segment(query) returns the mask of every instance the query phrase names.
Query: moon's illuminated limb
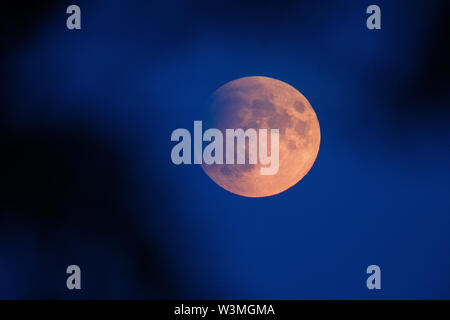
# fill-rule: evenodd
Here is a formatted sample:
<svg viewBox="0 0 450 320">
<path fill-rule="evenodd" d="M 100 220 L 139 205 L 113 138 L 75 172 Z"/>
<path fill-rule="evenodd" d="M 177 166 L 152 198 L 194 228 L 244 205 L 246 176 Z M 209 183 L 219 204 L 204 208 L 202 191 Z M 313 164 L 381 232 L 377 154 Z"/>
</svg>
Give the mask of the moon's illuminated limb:
<svg viewBox="0 0 450 320">
<path fill-rule="evenodd" d="M 252 165 L 248 164 L 221 165 L 215 164 L 209 165 L 202 163 L 202 167 L 208 176 L 220 186 L 229 191 L 236 194 L 249 197 L 264 197 L 280 193 L 291 187 L 303 178 L 311 168 L 317 156 L 320 143 L 320 127 L 315 113 L 307 99 L 293 87 L 281 81 L 265 77 L 245 77 L 230 82 L 219 88 L 213 95 L 211 105 L 214 120 L 211 126 L 220 129 L 223 133 L 228 128 L 279 129 L 279 171 L 273 175 L 260 175 L 261 164 Z"/>
</svg>

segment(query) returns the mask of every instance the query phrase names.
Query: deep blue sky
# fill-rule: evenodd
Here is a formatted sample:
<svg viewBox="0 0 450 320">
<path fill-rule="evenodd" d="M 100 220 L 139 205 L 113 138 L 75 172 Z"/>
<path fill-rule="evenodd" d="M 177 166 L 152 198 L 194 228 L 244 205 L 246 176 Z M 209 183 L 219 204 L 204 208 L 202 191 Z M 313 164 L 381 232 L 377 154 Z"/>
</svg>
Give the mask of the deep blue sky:
<svg viewBox="0 0 450 320">
<path fill-rule="evenodd" d="M 448 54 L 448 14 L 443 1 L 257 1 L 79 1 L 74 1 L 82 9 L 82 31 L 70 31 L 65 28 L 65 3 L 58 2 L 43 9 L 17 30 L 19 18 L 4 37 L 2 103 L 5 107 L 1 128 L 7 154 L 3 164 L 7 177 L 2 183 L 0 234 L 0 298 L 197 298 L 272 299 L 450 299 L 450 128 Z M 205 117 L 205 102 L 213 91 L 232 79 L 256 75 L 272 77 L 288 83 L 308 98 L 318 116 L 322 135 L 320 151 L 313 168 L 301 182 L 280 195 L 253 200 L 226 192 L 209 179 L 199 166 L 174 166 L 170 159 L 170 132 L 179 127 L 191 129 L 194 121 Z M 83 271 L 84 289 L 76 294 L 65 289 L 65 266 L 78 263 Z M 370 31 L 365 27 L 367 5 L 377 3 L 382 9 L 382 30 Z M 365 268 L 374 263 L 382 269 L 382 291 L 367 291 Z"/>
</svg>

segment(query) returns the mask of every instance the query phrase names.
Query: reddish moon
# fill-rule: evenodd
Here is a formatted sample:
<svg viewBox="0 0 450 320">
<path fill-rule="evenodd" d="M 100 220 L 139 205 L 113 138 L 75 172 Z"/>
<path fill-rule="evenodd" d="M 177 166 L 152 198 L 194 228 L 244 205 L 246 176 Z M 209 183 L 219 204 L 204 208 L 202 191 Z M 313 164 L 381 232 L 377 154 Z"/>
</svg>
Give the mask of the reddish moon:
<svg viewBox="0 0 450 320">
<path fill-rule="evenodd" d="M 309 102 L 301 93 L 291 86 L 281 81 L 266 77 L 257 76 L 241 78 L 231 81 L 219 88 L 212 96 L 210 107 L 212 118 L 211 127 L 218 128 L 225 134 L 225 129 L 267 129 L 270 136 L 270 129 L 279 129 L 279 168 L 277 173 L 272 175 L 261 175 L 260 168 L 265 165 L 259 164 L 248 164 L 248 156 L 245 164 L 202 164 L 203 170 L 216 184 L 233 193 L 248 197 L 262 197 L 271 196 L 282 192 L 293 186 L 303 178 L 312 167 L 318 154 L 320 142 L 320 129 L 317 117 Z"/>
</svg>

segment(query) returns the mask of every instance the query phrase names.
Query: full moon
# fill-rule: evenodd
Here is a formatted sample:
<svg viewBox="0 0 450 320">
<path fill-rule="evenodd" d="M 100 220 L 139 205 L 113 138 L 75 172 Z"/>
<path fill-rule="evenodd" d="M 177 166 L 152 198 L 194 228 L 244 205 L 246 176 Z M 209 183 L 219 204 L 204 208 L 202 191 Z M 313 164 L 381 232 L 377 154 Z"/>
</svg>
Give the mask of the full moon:
<svg viewBox="0 0 450 320">
<path fill-rule="evenodd" d="M 266 77 L 257 76 L 241 78 L 231 81 L 219 88 L 212 96 L 209 108 L 212 120 L 211 127 L 217 128 L 223 132 L 227 129 L 267 129 L 270 136 L 270 129 L 279 129 L 279 168 L 277 173 L 272 175 L 261 175 L 260 170 L 263 164 L 249 164 L 246 154 L 246 164 L 202 164 L 203 170 L 216 184 L 233 193 L 248 197 L 262 197 L 271 196 L 282 192 L 293 186 L 303 178 L 313 166 L 319 150 L 320 140 L 320 129 L 317 117 L 309 102 L 301 93 L 291 86 L 281 81 Z M 270 142 L 267 150 L 270 150 Z"/>
</svg>

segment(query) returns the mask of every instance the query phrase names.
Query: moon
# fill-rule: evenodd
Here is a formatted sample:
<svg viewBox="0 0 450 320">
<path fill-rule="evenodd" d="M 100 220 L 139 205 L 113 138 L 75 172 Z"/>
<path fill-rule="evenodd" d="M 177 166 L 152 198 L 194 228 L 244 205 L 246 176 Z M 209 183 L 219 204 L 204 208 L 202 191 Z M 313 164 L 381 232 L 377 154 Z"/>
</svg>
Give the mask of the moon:
<svg viewBox="0 0 450 320">
<path fill-rule="evenodd" d="M 281 193 L 299 182 L 309 171 L 312 167 L 318 154 L 320 142 L 320 129 L 317 117 L 309 102 L 301 93 L 291 86 L 281 81 L 271 78 L 259 76 L 253 76 L 234 80 L 227 83 L 214 92 L 209 103 L 209 110 L 211 114 L 211 127 L 217 128 L 225 134 L 225 129 L 267 129 L 270 136 L 270 129 L 279 129 L 279 168 L 277 173 L 272 175 L 261 175 L 260 168 L 268 165 L 256 164 L 248 164 L 248 159 L 246 155 L 246 164 L 202 164 L 203 170 L 217 185 L 235 194 L 247 197 L 266 197 Z M 270 139 L 268 139 L 268 149 L 270 152 Z"/>
</svg>

